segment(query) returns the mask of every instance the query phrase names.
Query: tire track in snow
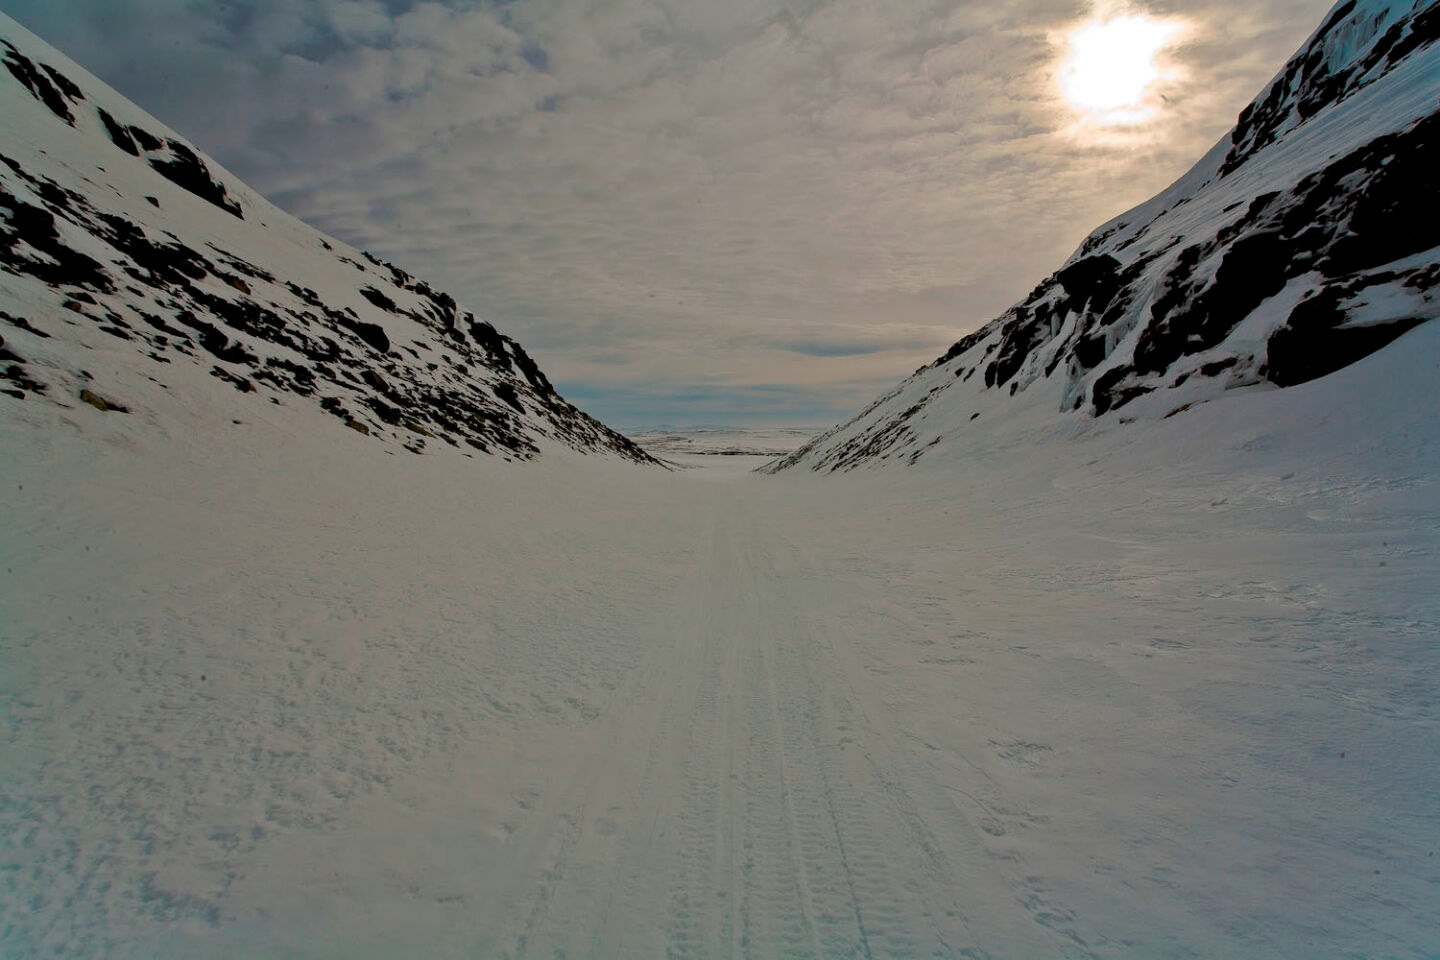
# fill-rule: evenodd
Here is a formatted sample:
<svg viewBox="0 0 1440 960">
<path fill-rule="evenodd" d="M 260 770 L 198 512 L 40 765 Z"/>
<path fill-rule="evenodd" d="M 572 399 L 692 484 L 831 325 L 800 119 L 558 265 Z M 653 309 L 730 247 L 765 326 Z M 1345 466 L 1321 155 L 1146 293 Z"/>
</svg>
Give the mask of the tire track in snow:
<svg viewBox="0 0 1440 960">
<path fill-rule="evenodd" d="M 680 836 L 674 863 L 667 954 L 673 957 L 831 956 L 840 938 L 827 945 L 813 900 L 816 882 L 833 891 L 844 862 L 834 856 L 834 826 L 827 837 L 815 800 L 796 806 L 791 783 L 797 772 L 788 756 L 812 749 L 803 739 L 787 744 L 797 728 L 784 720 L 777 698 L 777 641 L 769 619 L 770 570 L 755 567 L 755 537 L 761 535 L 750 513 L 732 500 L 723 506 L 703 577 L 707 586 L 695 619 L 700 631 L 703 674 L 692 713 L 682 808 L 675 823 Z M 813 784 L 817 769 L 797 771 Z M 818 798 L 820 791 L 804 786 L 802 795 Z M 858 909 L 850 898 L 849 916 Z"/>
<path fill-rule="evenodd" d="M 802 583 L 816 572 L 788 554 L 751 504 L 735 498 L 721 507 L 700 575 L 704 585 L 694 617 L 700 655 L 693 664 L 700 672 L 688 724 L 683 792 L 671 827 L 675 831 L 666 948 L 670 957 L 751 956 L 898 957 L 957 955 L 940 936 L 927 909 L 914 904 L 934 898 L 927 889 L 943 882 L 945 871 L 936 868 L 934 844 L 915 831 L 915 804 L 895 795 L 896 775 L 884 776 L 877 756 L 887 744 L 875 743 L 841 671 L 826 659 L 836 655 L 815 636 L 825 623 L 796 605 Z"/>
<path fill-rule="evenodd" d="M 743 614 L 731 589 L 741 572 L 738 556 L 723 512 L 716 517 L 704 566 L 699 573 L 701 596 L 691 615 L 698 650 L 700 677 L 688 723 L 688 750 L 684 768 L 681 804 L 676 821 L 675 854 L 671 874 L 670 916 L 667 925 L 666 957 L 693 958 L 709 956 L 723 943 L 733 953 L 736 926 L 734 912 L 739 877 L 735 875 L 733 832 L 735 798 L 731 778 L 736 776 L 734 752 L 737 719 L 733 706 L 733 689 L 745 627 Z"/>
<path fill-rule="evenodd" d="M 832 938 L 824 952 L 847 951 L 844 955 L 879 957 L 948 956 L 981 957 L 961 906 L 955 902 L 956 876 L 935 834 L 928 829 L 908 788 L 923 788 L 931 781 L 923 765 L 916 766 L 900 736 L 874 723 L 861 691 L 850 679 L 849 651 L 840 645 L 845 617 L 864 606 L 864 596 L 851 581 L 836 583 L 772 524 L 769 565 L 789 579 L 773 617 L 788 662 L 780 673 L 793 680 L 787 702 L 807 704 L 791 720 L 805 732 L 797 746 L 800 762 L 812 764 L 822 790 L 821 798 L 854 909 L 854 943 Z"/>
<path fill-rule="evenodd" d="M 717 851 L 716 832 L 719 793 L 714 771 L 719 679 L 711 664 L 706 664 L 704 677 L 690 719 L 689 759 L 686 768 L 682 805 L 676 824 L 678 845 L 672 877 L 672 888 L 666 957 L 683 958 L 706 956 L 706 945 L 720 942 L 721 913 L 713 897 Z"/>
<path fill-rule="evenodd" d="M 777 526 L 750 514 L 745 517 L 751 535 L 745 538 L 765 570 L 762 609 L 767 651 L 773 656 L 774 712 L 782 733 L 783 776 L 791 815 L 802 837 L 801 858 L 809 898 L 814 904 L 816 953 L 826 956 L 914 956 L 916 944 L 905 932 L 904 894 L 887 862 L 896 852 L 885 833 L 886 811 L 869 809 L 859 798 L 855 785 L 843 769 L 844 752 L 853 741 L 846 704 L 835 696 L 833 667 L 822 659 L 814 635 L 816 621 L 796 605 L 802 594 L 796 587 L 815 572 L 777 553 Z"/>
<path fill-rule="evenodd" d="M 822 563 L 805 545 L 781 533 L 768 541 L 778 553 L 773 564 L 796 572 L 787 599 L 798 623 L 788 632 L 808 645 L 798 664 L 824 673 L 816 687 L 823 693 L 837 731 L 836 750 L 819 750 L 829 782 L 836 785 L 837 819 L 842 836 L 849 837 L 857 823 L 884 836 L 886 864 L 878 866 L 851 857 L 861 905 L 881 904 L 867 913 L 867 933 L 875 956 L 990 956 L 980 944 L 1005 944 L 1009 953 L 1091 957 L 1094 953 L 1070 925 L 1076 914 L 1053 902 L 1053 894 L 1037 895 L 1038 879 L 1026 869 L 1023 856 L 999 826 L 1001 818 L 1025 825 L 1031 817 L 1022 809 L 1011 809 L 999 786 L 962 752 L 940 752 L 905 726 L 911 703 L 888 700 L 874 680 L 889 667 L 884 655 L 886 636 L 872 638 L 878 610 L 907 619 L 891 593 L 877 594 L 874 578 L 849 576 L 858 558 L 842 548 Z M 952 770 L 941 772 L 934 767 L 937 755 L 961 766 L 972 785 L 960 787 Z M 886 900 L 884 874 L 888 874 L 890 892 L 900 889 L 899 899 Z M 947 620 L 930 628 L 952 634 L 956 624 Z"/>
<path fill-rule="evenodd" d="M 984 957 L 972 919 L 982 916 L 986 942 L 1013 942 L 1015 917 L 1027 917 L 1024 883 L 997 868 L 988 836 L 934 779 L 933 758 L 907 737 L 900 714 L 864 681 L 878 662 L 854 627 L 865 620 L 874 585 L 834 571 L 783 536 L 781 519 L 738 491 L 717 491 L 694 554 L 697 563 L 689 585 L 658 608 L 642 639 L 658 649 L 614 697 L 617 705 L 576 778 L 547 801 L 548 835 L 530 841 L 528 919 L 512 938 L 512 956 L 663 956 L 693 960 L 716 957 L 845 957 L 849 958 Z"/>
<path fill-rule="evenodd" d="M 569 955 L 620 957 L 658 954 L 660 946 L 651 930 L 656 903 L 664 903 L 667 891 L 655 868 L 655 859 L 668 849 L 675 831 L 669 821 L 677 804 L 674 770 L 684 764 L 703 677 L 697 633 L 684 627 L 685 617 L 699 607 L 702 578 L 694 577 L 666 603 L 657 603 L 651 624 L 639 627 L 633 642 L 645 652 L 642 667 L 620 686 L 580 769 L 570 776 L 560 798 L 549 807 L 558 814 L 558 851 L 535 881 L 531 902 L 535 917 L 514 939 L 510 956 Z M 703 555 L 714 535 L 711 523 L 695 548 Z M 553 838 L 545 851 L 557 848 Z"/>
<path fill-rule="evenodd" d="M 771 889 L 759 888 L 756 900 L 765 904 L 783 903 L 787 897 L 793 900 L 794 908 L 780 913 L 777 933 L 786 955 L 802 956 L 812 949 L 817 955 L 821 949 L 815 933 L 813 900 L 799 857 L 796 819 L 778 703 L 773 651 L 761 647 L 757 657 L 756 683 L 752 691 L 752 719 L 758 732 L 754 740 L 757 774 L 752 781 L 759 788 L 752 795 L 752 808 L 747 811 L 747 824 L 759 823 L 761 817 L 774 818 L 774 823 L 766 822 L 768 830 L 758 832 L 763 840 L 756 843 L 753 856 L 762 858 L 772 884 Z M 761 939 L 768 933 L 757 923 Z M 755 955 L 747 948 L 746 957 Z"/>
</svg>

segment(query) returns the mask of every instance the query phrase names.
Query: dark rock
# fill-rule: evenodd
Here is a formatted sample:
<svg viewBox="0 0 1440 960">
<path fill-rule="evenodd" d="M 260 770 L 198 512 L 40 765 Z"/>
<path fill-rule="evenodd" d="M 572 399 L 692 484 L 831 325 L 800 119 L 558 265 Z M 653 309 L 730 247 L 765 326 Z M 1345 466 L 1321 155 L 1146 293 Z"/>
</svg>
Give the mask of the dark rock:
<svg viewBox="0 0 1440 960">
<path fill-rule="evenodd" d="M 52 182 L 47 181 L 39 184 L 38 191 L 42 199 L 47 203 L 63 211 L 70 207 L 70 194 L 63 190 L 57 185 Z"/>
<path fill-rule="evenodd" d="M 57 70 L 45 64 L 40 64 L 41 67 L 65 96 L 72 101 L 84 100 L 84 96 L 80 88 Z"/>
<path fill-rule="evenodd" d="M 127 255 L 146 274 L 136 278 L 150 284 L 161 283 L 190 287 L 190 281 L 204 278 L 214 267 L 203 255 L 177 241 L 167 242 L 152 240 L 140 225 L 117 215 L 99 213 L 95 215 L 103 226 L 93 230 L 111 245 Z"/>
<path fill-rule="evenodd" d="M 8 49 L 5 59 L 5 65 L 13 76 L 38 100 L 43 103 L 57 116 L 73 127 L 74 118 L 65 99 L 50 79 L 36 69 L 35 64 L 16 49 L 8 40 L 0 40 Z"/>
<path fill-rule="evenodd" d="M 1088 370 L 1098 365 L 1107 356 L 1107 339 L 1106 334 L 1103 331 L 1078 339 L 1072 348 L 1072 354 L 1081 368 Z"/>
<path fill-rule="evenodd" d="M 521 404 L 518 399 L 515 387 L 510 383 L 502 381 L 494 385 L 492 389 L 495 395 L 522 415 L 527 412 Z"/>
<path fill-rule="evenodd" d="M 116 412 L 129 413 L 128 408 L 113 401 L 103 398 L 89 389 L 82 389 L 79 393 L 79 399 L 83 402 L 88 404 L 103 412 Z"/>
<path fill-rule="evenodd" d="M 12 383 L 18 390 L 12 391 L 12 395 L 19 399 L 25 399 L 24 390 L 42 394 L 47 390 L 44 384 L 29 377 L 26 371 L 26 361 L 19 355 L 3 346 L 4 340 L 0 337 L 0 363 L 6 364 L 0 371 L 0 379 Z"/>
<path fill-rule="evenodd" d="M 1368 146 L 1363 155 L 1346 157 L 1346 166 L 1372 165 L 1374 172 L 1354 193 L 1348 232 L 1336 238 L 1322 266 L 1327 276 L 1337 276 L 1378 266 L 1440 245 L 1440 175 L 1440 114 L 1432 114 L 1396 137 L 1383 138 Z"/>
<path fill-rule="evenodd" d="M 359 293 L 372 304 L 385 311 L 397 314 L 401 313 L 396 303 L 389 297 L 381 291 L 375 288 L 367 286 L 359 289 Z"/>
<path fill-rule="evenodd" d="M 365 383 L 383 394 L 391 391 L 388 383 L 376 372 L 370 369 L 366 369 L 361 372 L 361 378 Z"/>
<path fill-rule="evenodd" d="M 1083 258 L 1059 270 L 1054 277 L 1070 296 L 1073 309 L 1087 307 L 1094 312 L 1102 313 L 1120 287 L 1120 263 L 1116 258 L 1108 254 Z"/>
<path fill-rule="evenodd" d="M 0 311 L 0 319 L 18 328 L 26 331 L 38 337 L 48 339 L 51 334 L 34 327 L 26 318 L 17 316 L 13 317 L 4 311 Z M 0 344 L 3 344 L 3 338 L 0 338 Z"/>
<path fill-rule="evenodd" d="M 218 359 L 229 363 L 246 364 L 254 364 L 258 362 L 258 357 L 248 351 L 240 344 L 232 341 L 222 332 L 212 324 L 198 318 L 188 310 L 177 311 L 175 318 L 182 324 L 198 332 L 200 345 Z"/>
<path fill-rule="evenodd" d="M 1153 385 L 1135 382 L 1131 379 L 1136 372 L 1135 368 L 1122 365 L 1108 371 L 1097 378 L 1092 387 L 1093 404 L 1095 415 L 1099 416 L 1123 406 L 1138 397 L 1153 391 Z"/>
<path fill-rule="evenodd" d="M 1369 355 L 1429 318 L 1407 317 L 1381 324 L 1302 331 L 1287 325 L 1276 330 L 1267 342 L 1267 378 L 1278 386 L 1287 387 L 1306 382 L 1336 371 Z"/>
<path fill-rule="evenodd" d="M 1261 232 L 1242 237 L 1234 241 L 1224 255 L 1213 282 L 1192 299 L 1173 304 L 1173 312 L 1165 315 L 1159 302 L 1152 312 L 1152 322 L 1143 332 L 1136 346 L 1135 365 L 1140 372 L 1159 373 L 1168 369 L 1179 357 L 1203 351 L 1219 343 L 1264 300 L 1283 289 L 1291 253 L 1289 245 L 1278 232 Z"/>
<path fill-rule="evenodd" d="M 1004 385 L 1024 364 L 1034 348 L 1041 344 L 1052 331 L 1050 325 L 1051 317 L 1048 308 L 1043 304 L 1033 311 L 1023 306 L 1011 309 L 1012 319 L 1002 326 L 1002 338 L 996 358 L 986 369 L 985 376 L 987 387 Z"/>
<path fill-rule="evenodd" d="M 167 144 L 175 159 L 167 160 L 151 157 L 148 162 L 154 169 L 179 186 L 239 218 L 244 219 L 239 203 L 230 199 L 224 185 L 212 179 L 208 167 L 188 146 L 174 139 L 168 139 Z"/>
<path fill-rule="evenodd" d="M 276 279 L 273 274 L 226 250 L 209 241 L 205 244 L 213 251 L 225 266 L 253 280 L 275 283 Z M 310 296 L 314 298 L 314 293 L 310 290 Z"/>
<path fill-rule="evenodd" d="M 255 392 L 256 388 L 253 382 L 246 378 L 232 373 L 218 366 L 212 366 L 209 372 L 213 376 L 230 384 L 238 391 L 244 393 Z"/>
<path fill-rule="evenodd" d="M 1374 352 L 1429 317 L 1403 317 L 1384 323 L 1346 326 L 1347 313 L 1343 305 L 1347 297 L 1345 289 L 1338 285 L 1330 285 L 1295 305 L 1285 324 L 1274 332 L 1267 342 L 1266 376 L 1271 382 L 1283 387 L 1303 383 L 1338 370 Z"/>
<path fill-rule="evenodd" d="M 366 397 L 364 401 L 382 422 L 392 426 L 399 425 L 402 420 L 402 412 L 397 408 L 376 397 Z"/>
<path fill-rule="evenodd" d="M 513 354 L 515 364 L 539 396 L 546 400 L 555 396 L 554 388 L 534 361 L 515 341 L 509 340 L 509 345 Z"/>
<path fill-rule="evenodd" d="M 943 364 L 967 352 L 973 347 L 984 340 L 990 334 L 986 328 L 974 332 L 957 341 L 948 349 L 946 353 L 935 361 L 935 365 Z"/>
<path fill-rule="evenodd" d="M 1207 377 L 1213 377 L 1218 375 L 1222 372 L 1236 365 L 1239 358 L 1233 356 L 1201 365 L 1199 369 L 1200 374 Z"/>
<path fill-rule="evenodd" d="M 163 141 L 137 126 L 131 125 L 126 128 L 135 141 L 144 151 L 149 152 L 160 150 L 164 145 Z"/>
<path fill-rule="evenodd" d="M 140 153 L 134 138 L 128 130 L 114 119 L 112 115 L 102 108 L 97 108 L 98 114 L 113 143 L 125 152 L 138 157 Z"/>
<path fill-rule="evenodd" d="M 360 321 L 345 316 L 342 324 L 368 345 L 382 354 L 388 354 L 390 350 L 390 342 L 387 335 L 379 325 Z"/>
<path fill-rule="evenodd" d="M 477 323 L 468 312 L 465 316 L 468 330 L 472 340 L 484 349 L 491 367 L 510 374 L 513 369 L 512 361 L 505 347 L 507 339 L 498 333 L 490 323 L 482 321 Z"/>
<path fill-rule="evenodd" d="M 0 224 L 0 261 L 19 273 L 31 275 L 52 286 L 80 286 L 107 292 L 113 290 L 113 283 L 99 262 L 63 244 L 56 228 L 55 216 L 48 210 L 29 204 L 7 192 L 0 192 L 0 210 L 6 211 L 4 222 Z M 46 255 L 50 259 L 40 260 L 20 255 L 15 247 L 22 242 Z"/>
</svg>

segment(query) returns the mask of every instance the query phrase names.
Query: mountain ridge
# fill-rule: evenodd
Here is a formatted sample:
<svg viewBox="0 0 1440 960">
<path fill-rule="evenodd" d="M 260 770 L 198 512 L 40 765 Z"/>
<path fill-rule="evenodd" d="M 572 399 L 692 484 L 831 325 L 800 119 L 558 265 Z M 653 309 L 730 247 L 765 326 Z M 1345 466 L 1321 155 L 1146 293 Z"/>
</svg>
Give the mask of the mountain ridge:
<svg viewBox="0 0 1440 960">
<path fill-rule="evenodd" d="M 0 264 L 3 275 L 0 387 L 14 401 L 74 406 L 78 400 L 109 412 L 149 412 L 174 406 L 171 382 L 180 366 L 205 368 L 217 387 L 283 405 L 304 401 L 356 433 L 419 453 L 439 444 L 519 460 L 534 458 L 547 444 L 649 464 L 658 463 L 631 441 L 566 402 L 521 345 L 409 272 L 324 235 L 279 210 L 185 140 L 10 19 L 0 15 L 0 104 L 9 119 L 0 161 Z M 195 403 L 198 384 L 186 383 L 184 403 Z"/>
</svg>

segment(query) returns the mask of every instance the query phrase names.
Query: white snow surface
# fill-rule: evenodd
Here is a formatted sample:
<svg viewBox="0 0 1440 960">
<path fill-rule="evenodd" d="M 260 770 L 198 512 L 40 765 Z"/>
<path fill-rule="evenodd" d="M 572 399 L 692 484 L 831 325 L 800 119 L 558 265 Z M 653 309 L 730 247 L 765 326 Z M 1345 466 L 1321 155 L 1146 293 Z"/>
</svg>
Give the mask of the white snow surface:
<svg viewBox="0 0 1440 960">
<path fill-rule="evenodd" d="M 315 413 L 257 403 L 258 414 L 224 431 L 20 402 L 0 428 L 0 693 L 8 719 L 0 764 L 0 953 L 7 957 L 1407 957 L 1440 956 L 1440 608 L 1434 572 L 1440 540 L 1440 325 L 1427 324 L 1340 373 L 1282 391 L 1231 394 L 1180 417 L 1088 433 L 1046 408 L 898 471 L 703 478 L 702 470 L 664 472 L 562 450 L 522 466 L 452 454 L 397 456 Z"/>
<path fill-rule="evenodd" d="M 790 427 L 743 427 L 711 425 L 688 427 L 656 428 L 634 431 L 627 434 L 639 447 L 672 467 L 701 470 L 706 479 L 724 479 L 736 473 L 760 468 L 774 460 L 791 454 L 814 435 L 814 429 Z"/>
</svg>

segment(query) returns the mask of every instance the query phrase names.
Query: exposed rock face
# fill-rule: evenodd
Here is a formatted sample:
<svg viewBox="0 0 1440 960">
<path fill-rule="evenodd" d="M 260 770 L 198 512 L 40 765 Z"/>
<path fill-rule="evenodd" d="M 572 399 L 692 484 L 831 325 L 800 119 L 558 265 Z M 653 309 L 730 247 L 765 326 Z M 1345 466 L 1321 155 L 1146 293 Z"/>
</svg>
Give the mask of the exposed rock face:
<svg viewBox="0 0 1440 960">
<path fill-rule="evenodd" d="M 1002 416 L 1006 405 L 1028 391 L 1049 389 L 1058 395 L 1060 412 L 1107 417 L 1130 406 L 1127 416 L 1168 416 L 1230 390 L 1291 386 L 1333 372 L 1373 352 L 1438 313 L 1434 289 L 1440 277 L 1440 24 L 1436 0 L 1345 0 L 1240 117 L 1235 129 L 1187 174 L 1158 196 L 1094 231 L 1065 265 L 1009 311 L 961 341 L 851 421 L 825 434 L 771 469 L 804 464 L 814 469 L 848 468 L 880 457 L 914 462 L 935 444 L 954 441 L 978 407 Z M 943 397 L 961 421 L 919 423 Z"/>
<path fill-rule="evenodd" d="M 333 415 L 335 426 L 420 453 L 429 442 L 527 460 L 548 440 L 585 452 L 605 452 L 639 462 L 655 462 L 635 445 L 566 402 L 518 343 L 461 309 L 453 298 L 396 267 L 323 236 L 273 207 L 178 136 L 1 15 L 0 48 L 8 72 L 0 73 L 0 110 L 6 118 L 0 141 L 0 270 L 8 276 L 0 298 L 5 402 L 65 403 L 105 377 L 104 363 L 193 364 L 210 373 L 216 386 L 256 394 L 256 400 L 301 400 Z M 119 354 L 92 350 L 94 335 L 131 345 Z"/>
</svg>

